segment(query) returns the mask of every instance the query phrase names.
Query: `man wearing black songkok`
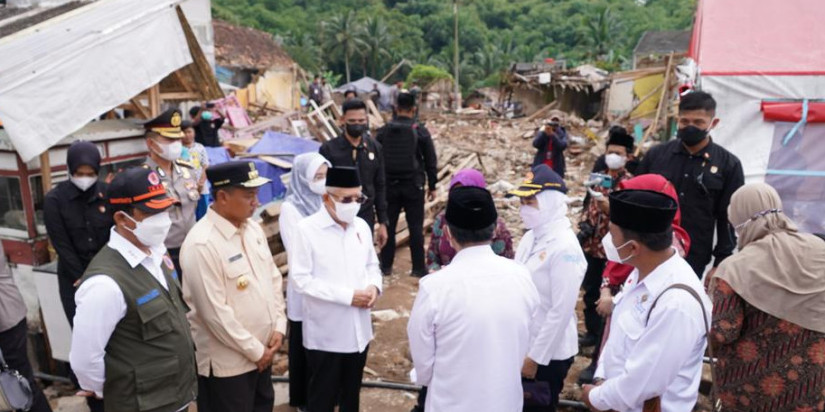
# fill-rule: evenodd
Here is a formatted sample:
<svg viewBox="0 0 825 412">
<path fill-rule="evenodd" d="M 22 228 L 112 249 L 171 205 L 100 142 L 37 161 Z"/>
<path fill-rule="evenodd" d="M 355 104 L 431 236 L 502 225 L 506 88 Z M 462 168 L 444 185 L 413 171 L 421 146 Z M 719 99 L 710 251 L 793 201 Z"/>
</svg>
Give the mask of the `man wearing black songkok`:
<svg viewBox="0 0 825 412">
<path fill-rule="evenodd" d="M 610 331 L 600 358 L 594 380 L 595 386 L 585 384 L 582 398 L 593 411 L 636 411 L 640 410 L 691 411 L 696 403 L 709 324 L 711 304 L 702 285 L 687 262 L 672 248 L 673 238 L 672 223 L 677 207 L 676 202 L 668 196 L 657 192 L 641 190 L 625 190 L 610 193 L 610 219 L 609 232 L 602 241 L 608 260 L 636 267 L 629 277 L 612 313 Z"/>
<path fill-rule="evenodd" d="M 513 261 L 496 255 L 490 246 L 497 220 L 497 214 L 491 193 L 484 189 L 466 186 L 453 189 L 450 194 L 445 215 L 450 242 L 457 253 L 453 261 L 439 271 L 422 278 L 407 329 L 417 383 L 428 387 L 424 410 L 433 411 L 521 411 L 524 397 L 520 373 L 529 342 L 533 316 L 540 302 L 538 293 L 527 268 Z"/>
<path fill-rule="evenodd" d="M 99 177 L 101 158 L 98 148 L 94 143 L 83 141 L 72 143 L 67 152 L 67 162 L 69 179 L 60 183 L 47 193 L 44 200 L 44 218 L 48 236 L 58 256 L 58 283 L 62 305 L 68 321 L 72 326 L 75 313 L 75 285 L 84 273 L 91 260 L 108 241 L 113 222 L 112 213 L 105 198 L 107 186 Z M 89 397 L 89 405 L 92 411 L 102 410 L 102 402 Z"/>
</svg>

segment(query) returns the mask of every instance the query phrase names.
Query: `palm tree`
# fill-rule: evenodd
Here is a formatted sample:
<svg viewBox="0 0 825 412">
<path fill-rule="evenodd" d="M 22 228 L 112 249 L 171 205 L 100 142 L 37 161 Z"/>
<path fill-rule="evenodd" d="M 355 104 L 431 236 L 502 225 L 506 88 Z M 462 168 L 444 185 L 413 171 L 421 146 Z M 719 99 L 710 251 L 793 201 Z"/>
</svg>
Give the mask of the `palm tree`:
<svg viewBox="0 0 825 412">
<path fill-rule="evenodd" d="M 370 74 L 374 77 L 379 78 L 378 65 L 382 62 L 386 62 L 392 57 L 388 46 L 393 40 L 393 36 L 389 31 L 383 19 L 379 17 L 369 17 L 359 32 L 359 40 L 364 44 L 360 52 L 366 59 L 370 66 Z"/>
<path fill-rule="evenodd" d="M 617 42 L 617 38 L 620 33 L 621 28 L 621 24 L 610 7 L 602 7 L 595 16 L 590 16 L 585 19 L 585 24 L 588 34 L 588 39 L 592 46 L 597 58 L 605 56 L 611 48 L 611 46 Z"/>
<path fill-rule="evenodd" d="M 356 49 L 363 47 L 363 42 L 358 35 L 359 28 L 353 11 L 349 10 L 344 13 L 333 17 L 329 20 L 322 23 L 324 38 L 323 48 L 326 53 L 341 53 L 344 59 L 347 83 L 351 82 L 350 59 Z"/>
</svg>

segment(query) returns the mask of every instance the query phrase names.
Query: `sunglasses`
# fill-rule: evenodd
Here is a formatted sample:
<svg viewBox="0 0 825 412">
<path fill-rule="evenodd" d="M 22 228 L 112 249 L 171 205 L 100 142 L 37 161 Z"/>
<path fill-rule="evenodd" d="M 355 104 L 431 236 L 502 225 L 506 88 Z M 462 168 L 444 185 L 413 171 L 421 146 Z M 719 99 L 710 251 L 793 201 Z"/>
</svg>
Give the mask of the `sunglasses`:
<svg viewBox="0 0 825 412">
<path fill-rule="evenodd" d="M 361 194 L 356 196 L 352 196 L 340 197 L 331 193 L 330 195 L 333 199 L 338 202 L 344 204 L 356 203 L 361 204 L 365 203 L 368 199 L 367 195 Z"/>
</svg>

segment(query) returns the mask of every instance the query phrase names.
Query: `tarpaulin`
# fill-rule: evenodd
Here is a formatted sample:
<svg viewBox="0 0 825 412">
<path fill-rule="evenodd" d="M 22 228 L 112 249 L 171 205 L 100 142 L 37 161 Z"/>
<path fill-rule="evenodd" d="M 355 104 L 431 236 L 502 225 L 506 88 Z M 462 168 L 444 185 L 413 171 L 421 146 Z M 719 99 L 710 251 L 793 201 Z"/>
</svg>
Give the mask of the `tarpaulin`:
<svg viewBox="0 0 825 412">
<path fill-rule="evenodd" d="M 701 0 L 698 7 L 690 53 L 700 66 L 703 75 L 802 75 L 825 74 L 825 32 L 822 28 L 822 23 L 825 19 L 825 3 L 821 0 Z"/>
<path fill-rule="evenodd" d="M 803 111 L 804 105 L 802 101 L 788 102 L 778 102 L 764 101 L 761 107 L 765 121 L 797 122 L 803 119 L 804 114 Z M 807 112 L 806 119 L 807 123 L 825 123 L 825 102 L 809 102 L 807 105 Z"/>
<path fill-rule="evenodd" d="M 252 161 L 261 176 L 271 179 L 270 183 L 264 185 L 259 188 L 258 197 L 260 203 L 265 204 L 275 199 L 281 198 L 285 193 L 286 188 L 281 181 L 280 177 L 285 171 L 259 159 L 252 158 L 250 159 L 235 159 L 231 158 L 226 148 L 222 147 L 205 147 L 209 159 L 210 165 L 216 165 L 235 160 L 243 160 Z"/>
<path fill-rule="evenodd" d="M 185 36 L 175 9 L 176 0 L 102 0 L 93 2 L 33 27 L 0 39 L 0 116 L 12 142 L 24 162 L 31 160 L 65 137 L 99 116 L 130 99 L 192 61 Z"/>
</svg>

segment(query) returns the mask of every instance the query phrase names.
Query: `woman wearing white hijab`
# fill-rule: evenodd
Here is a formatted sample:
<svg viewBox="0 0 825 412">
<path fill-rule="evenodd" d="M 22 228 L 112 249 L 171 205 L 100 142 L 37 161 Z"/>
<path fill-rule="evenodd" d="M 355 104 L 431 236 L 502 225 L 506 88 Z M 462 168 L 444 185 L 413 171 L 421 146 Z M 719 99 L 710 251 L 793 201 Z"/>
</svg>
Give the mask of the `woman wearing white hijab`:
<svg viewBox="0 0 825 412">
<path fill-rule="evenodd" d="M 325 184 L 327 171 L 330 164 L 324 157 L 317 153 L 306 153 L 294 157 L 292 175 L 287 190 L 287 195 L 281 206 L 279 221 L 280 235 L 285 248 L 289 256 L 291 240 L 300 220 L 318 211 L 322 205 L 321 195 L 326 191 Z M 307 404 L 308 388 L 308 374 L 306 356 L 302 341 L 302 302 L 301 295 L 295 289 L 292 283 L 288 281 L 287 288 L 287 315 L 289 322 L 289 377 L 290 406 L 303 407 Z"/>
<path fill-rule="evenodd" d="M 546 165 L 539 165 L 533 169 L 533 175 L 517 189 L 512 191 L 508 195 L 521 197 L 520 213 L 524 224 L 529 230 L 521 240 L 514 259 L 527 266 L 540 295 L 541 303 L 532 323 L 531 341 L 522 372 L 524 378 L 548 383 L 552 400 L 549 405 L 529 405 L 526 401 L 524 411 L 555 411 L 564 381 L 578 349 L 577 319 L 575 309 L 587 265 L 583 252 L 567 216 L 566 189 L 563 179 Z"/>
</svg>

